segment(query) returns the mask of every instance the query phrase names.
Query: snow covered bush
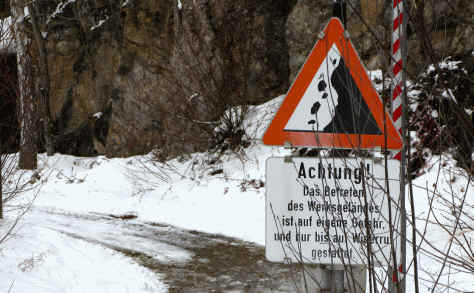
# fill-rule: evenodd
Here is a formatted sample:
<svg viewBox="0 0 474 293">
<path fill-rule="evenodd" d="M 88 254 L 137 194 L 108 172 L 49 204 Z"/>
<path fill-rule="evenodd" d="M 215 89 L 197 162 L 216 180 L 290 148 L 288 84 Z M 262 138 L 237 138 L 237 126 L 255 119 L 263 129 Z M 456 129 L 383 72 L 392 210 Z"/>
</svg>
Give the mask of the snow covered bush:
<svg viewBox="0 0 474 293">
<path fill-rule="evenodd" d="M 410 96 L 411 101 L 410 129 L 416 133 L 412 146 L 413 157 L 410 164 L 412 175 L 419 175 L 428 158 L 448 151 L 452 153 L 459 167 L 472 171 L 472 158 L 474 134 L 472 110 L 474 106 L 472 83 L 470 77 L 473 73 L 473 67 L 460 61 L 454 61 L 449 58 L 435 65 L 430 65 L 426 71 L 421 75 L 418 81 L 414 86 Z"/>
</svg>

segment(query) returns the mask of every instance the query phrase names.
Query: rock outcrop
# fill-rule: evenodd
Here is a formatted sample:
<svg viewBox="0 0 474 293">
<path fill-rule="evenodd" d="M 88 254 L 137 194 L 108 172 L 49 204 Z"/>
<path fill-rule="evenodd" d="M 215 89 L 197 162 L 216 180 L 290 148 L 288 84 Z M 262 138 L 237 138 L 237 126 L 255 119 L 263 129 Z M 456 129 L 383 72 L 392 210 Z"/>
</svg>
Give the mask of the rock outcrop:
<svg viewBox="0 0 474 293">
<path fill-rule="evenodd" d="M 98 153 L 114 156 L 138 154 L 149 151 L 154 146 L 164 146 L 172 153 L 191 151 L 200 145 L 195 138 L 202 135 L 201 143 L 209 140 L 209 134 L 195 132 L 201 129 L 188 120 L 198 117 L 203 121 L 216 118 L 220 113 L 208 113 L 206 103 L 215 103 L 209 95 L 220 96 L 226 91 L 227 103 L 260 103 L 286 90 L 288 86 L 288 53 L 285 33 L 286 18 L 292 7 L 292 1 L 181 1 L 179 8 L 176 1 L 129 1 L 120 6 L 104 1 L 81 1 L 66 3 L 48 22 L 47 47 L 51 78 L 51 111 L 58 136 L 58 144 L 68 148 L 72 144 L 77 146 L 77 153 Z M 196 112 L 188 117 L 179 117 L 191 95 L 200 95 L 202 105 L 193 107 Z M 83 134 L 91 134 L 91 139 L 84 140 Z M 81 137 L 80 142 L 73 143 L 74 137 Z"/>
</svg>

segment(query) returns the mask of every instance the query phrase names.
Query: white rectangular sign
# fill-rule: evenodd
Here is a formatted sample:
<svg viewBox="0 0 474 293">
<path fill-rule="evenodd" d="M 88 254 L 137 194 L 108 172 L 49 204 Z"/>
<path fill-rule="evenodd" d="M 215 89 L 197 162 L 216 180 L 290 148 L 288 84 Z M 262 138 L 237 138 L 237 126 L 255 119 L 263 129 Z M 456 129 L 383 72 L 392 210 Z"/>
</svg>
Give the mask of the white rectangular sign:
<svg viewBox="0 0 474 293">
<path fill-rule="evenodd" d="M 390 243 L 388 201 L 388 193 L 392 201 L 392 214 L 394 219 L 400 215 L 395 213 L 399 195 L 399 162 L 395 160 L 388 160 L 388 177 L 386 181 L 384 164 L 369 159 L 353 158 L 280 158 L 274 157 L 266 160 L 266 259 L 275 262 L 296 262 L 326 264 L 367 264 L 368 249 L 374 254 L 375 265 L 386 265 L 390 257 Z M 396 241 L 399 235 L 395 235 Z"/>
</svg>

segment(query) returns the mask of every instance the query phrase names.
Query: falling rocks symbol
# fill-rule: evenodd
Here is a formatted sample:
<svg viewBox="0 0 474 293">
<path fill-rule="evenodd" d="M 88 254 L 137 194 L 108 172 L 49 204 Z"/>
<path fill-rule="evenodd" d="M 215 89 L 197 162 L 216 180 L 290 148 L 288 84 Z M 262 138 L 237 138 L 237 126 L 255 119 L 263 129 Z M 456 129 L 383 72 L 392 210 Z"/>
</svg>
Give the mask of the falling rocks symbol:
<svg viewBox="0 0 474 293">
<path fill-rule="evenodd" d="M 341 58 L 338 66 L 333 72 L 331 79 L 332 84 L 339 97 L 339 102 L 335 109 L 335 114 L 332 121 L 320 132 L 327 133 L 369 134 L 382 134 L 372 114 L 363 98 L 348 69 L 346 66 L 343 58 Z"/>
</svg>

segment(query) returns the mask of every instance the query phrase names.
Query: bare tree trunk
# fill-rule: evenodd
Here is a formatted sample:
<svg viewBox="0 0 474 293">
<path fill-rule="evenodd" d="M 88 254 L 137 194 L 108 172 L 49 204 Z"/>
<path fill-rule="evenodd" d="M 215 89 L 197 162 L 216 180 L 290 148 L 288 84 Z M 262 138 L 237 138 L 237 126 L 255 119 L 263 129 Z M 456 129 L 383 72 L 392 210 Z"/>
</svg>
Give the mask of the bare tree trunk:
<svg viewBox="0 0 474 293">
<path fill-rule="evenodd" d="M 52 132 L 52 127 L 49 103 L 50 83 L 50 79 L 48 67 L 47 53 L 45 43 L 40 31 L 37 16 L 38 15 L 37 6 L 30 3 L 27 7 L 29 11 L 33 30 L 33 34 L 39 56 L 37 73 L 38 71 L 39 86 L 35 88 L 37 97 L 40 97 L 39 110 L 40 112 L 46 151 L 48 156 L 54 155 L 55 150 Z"/>
<path fill-rule="evenodd" d="M 31 56 L 27 53 L 27 48 L 30 42 L 27 36 L 24 21 L 25 16 L 23 0 L 10 0 L 10 4 L 14 26 L 14 30 L 18 67 L 19 91 L 18 100 L 19 110 L 20 140 L 20 145 L 19 168 L 31 170 L 37 168 L 37 145 L 36 136 L 37 132 L 36 121 L 36 104 L 33 95 L 32 70 L 32 63 Z"/>
</svg>

